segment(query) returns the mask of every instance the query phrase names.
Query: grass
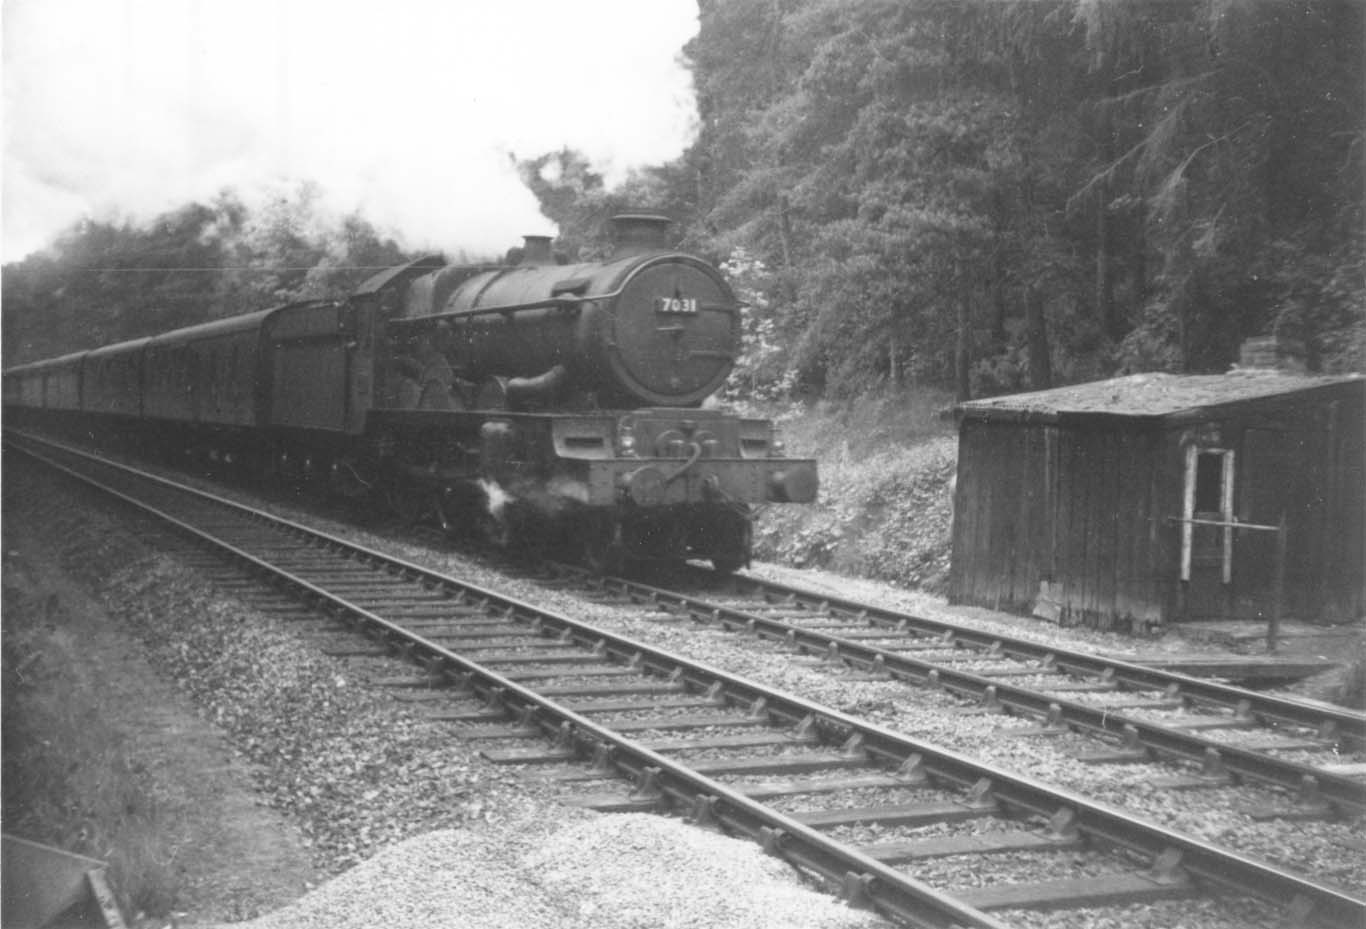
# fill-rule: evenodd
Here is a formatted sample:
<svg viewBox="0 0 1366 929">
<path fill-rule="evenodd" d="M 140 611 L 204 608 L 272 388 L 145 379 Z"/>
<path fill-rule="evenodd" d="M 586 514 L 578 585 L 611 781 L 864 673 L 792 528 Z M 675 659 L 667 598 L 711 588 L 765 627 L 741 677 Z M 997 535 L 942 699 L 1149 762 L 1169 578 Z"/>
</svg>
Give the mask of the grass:
<svg viewBox="0 0 1366 929">
<path fill-rule="evenodd" d="M 951 520 L 949 482 L 956 466 L 956 427 L 940 413 L 952 405 L 952 395 L 939 390 L 920 388 L 876 394 L 851 405 L 821 402 L 804 408 L 755 410 L 779 421 L 790 454 L 818 459 L 822 490 L 815 506 L 770 506 L 761 517 L 755 537 L 758 557 L 797 567 L 816 567 L 941 592 L 947 580 Z"/>
<path fill-rule="evenodd" d="M 8 833 L 106 861 L 123 912 L 166 916 L 176 900 L 178 881 L 174 849 L 167 846 L 169 825 L 148 770 L 128 752 L 124 736 L 105 723 L 100 687 L 69 672 L 72 665 L 62 659 L 77 647 L 55 598 L 37 600 L 7 585 L 4 590 L 3 631 L 3 819 Z"/>
</svg>

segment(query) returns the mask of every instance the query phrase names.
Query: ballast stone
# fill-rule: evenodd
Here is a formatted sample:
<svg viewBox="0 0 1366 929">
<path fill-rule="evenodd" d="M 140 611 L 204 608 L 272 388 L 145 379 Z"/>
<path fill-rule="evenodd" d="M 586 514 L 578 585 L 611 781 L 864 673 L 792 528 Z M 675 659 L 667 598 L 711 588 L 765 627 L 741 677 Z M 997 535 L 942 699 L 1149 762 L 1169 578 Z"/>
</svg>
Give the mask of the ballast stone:
<svg viewBox="0 0 1366 929">
<path fill-rule="evenodd" d="M 734 839 L 665 817 L 642 814 L 568 814 L 569 820 L 547 825 L 540 821 L 514 820 L 486 830 L 436 830 L 391 846 L 282 909 L 248 922 L 232 924 L 233 929 L 372 929 L 428 929 L 436 924 L 468 929 L 885 929 L 890 925 L 872 913 L 851 908 L 832 897 L 800 885 L 792 869 L 747 841 Z"/>
</svg>

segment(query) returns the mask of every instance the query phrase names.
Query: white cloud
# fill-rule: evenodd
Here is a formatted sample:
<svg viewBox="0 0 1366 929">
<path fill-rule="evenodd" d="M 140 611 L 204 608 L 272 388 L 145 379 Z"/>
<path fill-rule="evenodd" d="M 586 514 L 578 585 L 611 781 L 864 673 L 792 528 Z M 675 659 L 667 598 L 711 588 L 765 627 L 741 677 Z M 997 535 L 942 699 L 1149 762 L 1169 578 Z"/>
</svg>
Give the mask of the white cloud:
<svg viewBox="0 0 1366 929">
<path fill-rule="evenodd" d="M 580 149 L 611 176 L 678 156 L 694 132 L 695 112 L 689 74 L 678 62 L 682 45 L 696 32 L 696 0 L 522 0 L 516 3 L 406 0 L 362 4 L 313 0 L 4 0 L 4 255 L 10 261 L 46 244 L 56 232 L 84 216 L 126 215 L 138 220 L 230 185 L 246 194 L 293 179 L 317 181 L 338 211 L 360 208 L 371 221 L 400 234 L 409 246 L 499 252 L 525 232 L 552 231 L 512 169 L 509 156 L 528 157 L 564 146 Z"/>
</svg>

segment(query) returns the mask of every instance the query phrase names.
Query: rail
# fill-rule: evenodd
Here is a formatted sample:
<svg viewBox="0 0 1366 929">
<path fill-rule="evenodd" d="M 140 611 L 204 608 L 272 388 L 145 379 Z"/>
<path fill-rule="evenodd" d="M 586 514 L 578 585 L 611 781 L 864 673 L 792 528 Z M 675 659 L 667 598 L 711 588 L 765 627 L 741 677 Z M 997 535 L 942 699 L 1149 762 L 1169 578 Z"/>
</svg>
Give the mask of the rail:
<svg viewBox="0 0 1366 929">
<path fill-rule="evenodd" d="M 1154 882 L 1186 872 L 1200 881 L 1268 901 L 1302 900 L 1292 908 L 1330 926 L 1357 926 L 1366 915 L 1366 902 L 1342 891 L 1140 819 L 1079 796 L 716 669 L 485 588 L 470 584 L 353 542 L 152 477 L 137 475 L 161 488 L 183 492 L 281 531 L 291 540 L 309 539 L 313 550 L 375 568 L 376 577 L 402 579 L 439 594 L 451 609 L 473 604 L 501 621 L 521 623 L 542 637 L 572 643 L 617 664 L 672 681 L 700 696 L 704 693 L 736 706 L 761 706 L 768 715 L 794 723 L 806 720 L 821 732 L 848 740 L 861 753 L 897 770 L 921 771 L 934 781 L 984 790 L 1000 805 L 1021 815 L 1051 819 L 1061 815 L 1099 845 L 1126 848 L 1154 863 Z M 1000 926 L 997 920 L 821 834 L 813 827 L 772 809 L 593 720 L 394 621 L 288 569 L 168 513 L 185 531 L 271 576 L 425 668 L 428 674 L 480 695 L 488 703 L 558 739 L 576 756 L 598 758 L 639 783 L 650 783 L 672 797 L 674 808 L 703 809 L 735 830 L 760 840 L 767 849 L 844 887 L 850 899 L 860 899 L 916 926 Z M 274 536 L 261 550 L 292 554 L 301 546 Z M 114 490 L 122 499 L 148 509 L 131 494 Z M 99 483 L 65 468 L 83 481 Z"/>
</svg>

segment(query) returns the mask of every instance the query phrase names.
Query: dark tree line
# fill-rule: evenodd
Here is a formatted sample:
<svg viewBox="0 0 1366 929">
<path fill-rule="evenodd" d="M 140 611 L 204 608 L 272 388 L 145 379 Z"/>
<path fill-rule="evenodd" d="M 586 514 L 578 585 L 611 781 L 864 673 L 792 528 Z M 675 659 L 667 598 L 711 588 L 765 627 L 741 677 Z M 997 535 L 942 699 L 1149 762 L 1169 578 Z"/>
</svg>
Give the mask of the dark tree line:
<svg viewBox="0 0 1366 929">
<path fill-rule="evenodd" d="M 342 294 L 373 273 L 365 268 L 392 266 L 410 257 L 358 215 L 329 219 L 318 207 L 320 192 L 307 184 L 252 211 L 233 192 L 223 192 L 209 204 L 193 203 L 164 214 L 147 224 L 84 222 L 65 232 L 54 246 L 3 269 L 3 340 L 5 365 L 86 349 L 293 301 Z"/>
<path fill-rule="evenodd" d="M 675 162 L 641 171 L 614 189 L 576 151 L 556 151 L 521 163 L 522 177 L 561 232 L 557 248 L 573 259 L 605 255 L 607 217 L 645 204 L 678 218 L 678 244 L 728 267 L 749 306 L 738 384 L 766 396 L 798 391 L 848 398 L 887 383 L 930 382 L 972 396 L 1144 370 L 1224 371 L 1248 336 L 1276 334 L 1301 342 L 1318 371 L 1366 370 L 1366 240 L 1362 235 L 1366 169 L 1366 5 L 1358 0 L 699 0 L 701 30 L 684 52 L 693 70 L 701 122 L 697 141 Z M 3 269 L 6 364 L 345 288 L 365 275 L 337 268 L 398 263 L 406 257 L 359 216 L 324 224 L 317 215 L 317 192 L 308 186 L 256 213 L 231 194 L 166 214 L 148 227 L 91 223 L 71 231 L 54 249 Z"/>
<path fill-rule="evenodd" d="M 702 121 L 698 141 L 677 163 L 639 174 L 621 190 L 608 191 L 574 153 L 556 153 L 523 166 L 549 217 L 593 229 L 612 208 L 642 201 L 663 206 L 685 222 L 684 244 L 742 271 L 756 339 L 741 368 L 750 386 L 793 385 L 842 396 L 912 379 L 954 386 L 961 395 L 1029 388 L 1138 370 L 1221 371 L 1231 364 L 1244 337 L 1274 333 L 1302 342 L 1318 370 L 1366 370 L 1366 266 L 1363 262 L 1364 5 L 1353 0 L 953 0 L 700 0 L 701 32 L 689 47 Z"/>
</svg>

